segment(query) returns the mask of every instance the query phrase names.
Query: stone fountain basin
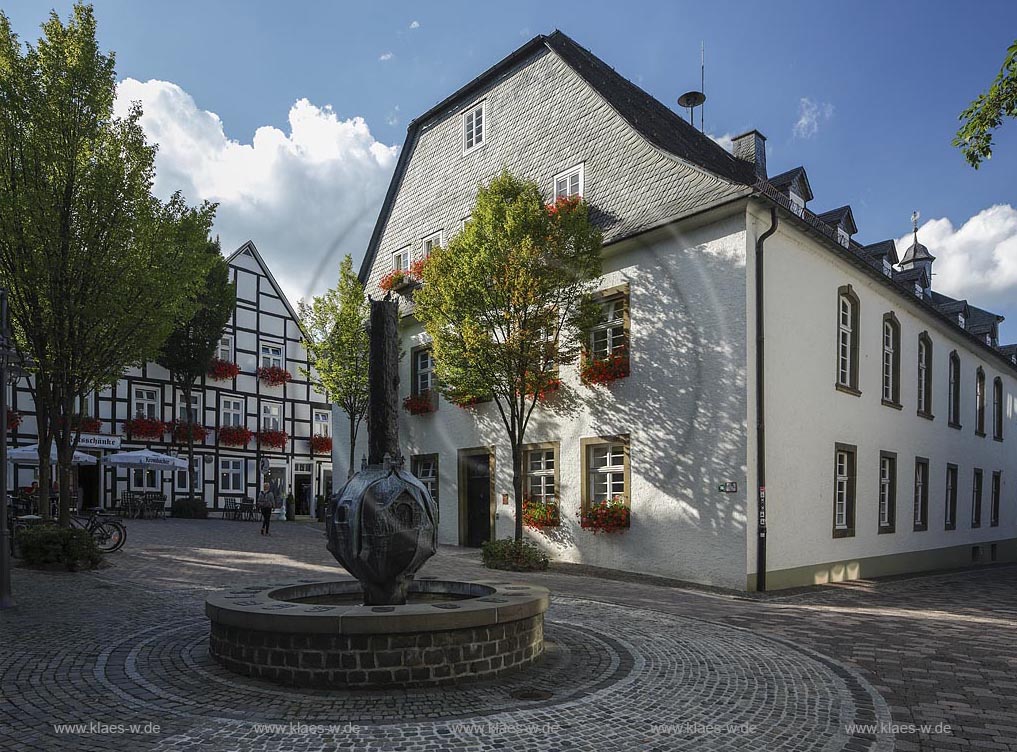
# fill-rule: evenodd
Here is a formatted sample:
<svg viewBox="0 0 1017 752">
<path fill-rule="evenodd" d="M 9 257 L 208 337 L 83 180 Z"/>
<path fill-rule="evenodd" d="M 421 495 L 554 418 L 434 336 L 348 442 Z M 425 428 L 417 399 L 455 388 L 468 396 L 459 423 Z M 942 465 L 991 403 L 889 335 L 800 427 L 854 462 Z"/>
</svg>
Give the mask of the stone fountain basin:
<svg viewBox="0 0 1017 752">
<path fill-rule="evenodd" d="M 362 606 L 362 589 L 356 579 L 307 580 L 268 587 L 251 587 L 214 593 L 206 599 L 206 614 L 211 622 L 210 655 L 229 671 L 292 686 L 350 688 L 428 686 L 491 677 L 533 663 L 543 652 L 543 616 L 550 602 L 547 588 L 504 580 L 453 581 L 419 576 L 410 586 L 410 603 L 398 606 Z"/>
</svg>

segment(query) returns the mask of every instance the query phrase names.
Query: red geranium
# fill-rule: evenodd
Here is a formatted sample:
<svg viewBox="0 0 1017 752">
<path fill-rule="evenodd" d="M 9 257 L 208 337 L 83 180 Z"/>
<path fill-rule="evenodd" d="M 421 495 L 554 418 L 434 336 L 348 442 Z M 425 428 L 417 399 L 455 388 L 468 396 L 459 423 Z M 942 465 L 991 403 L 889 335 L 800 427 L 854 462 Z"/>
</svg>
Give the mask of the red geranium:
<svg viewBox="0 0 1017 752">
<path fill-rule="evenodd" d="M 603 358 L 586 357 L 581 367 L 580 376 L 584 384 L 591 384 L 604 385 L 630 375 L 630 363 L 627 350 L 619 350 Z"/>
<path fill-rule="evenodd" d="M 545 500 L 527 498 L 523 500 L 523 522 L 526 526 L 538 529 L 552 527 L 557 527 L 560 523 L 560 508 L 558 499 L 556 497 Z"/>
<path fill-rule="evenodd" d="M 101 429 L 101 422 L 100 418 L 77 415 L 73 415 L 71 421 L 72 427 L 77 429 L 81 433 L 93 434 L 98 433 Z"/>
<path fill-rule="evenodd" d="M 268 367 L 259 367 L 257 373 L 259 380 L 271 386 L 279 386 L 284 385 L 292 379 L 292 375 L 286 370 L 282 368 L 274 366 Z"/>
<path fill-rule="evenodd" d="M 415 281 L 410 271 L 398 269 L 390 272 L 383 277 L 379 283 L 379 287 L 386 292 L 400 290 Z"/>
<path fill-rule="evenodd" d="M 591 529 L 595 535 L 599 532 L 612 533 L 627 529 L 630 525 L 630 509 L 622 497 L 615 497 L 610 500 L 593 503 L 584 511 L 579 512 L 581 527 Z"/>
<path fill-rule="evenodd" d="M 281 430 L 266 430 L 258 433 L 258 439 L 259 445 L 279 449 L 285 449 L 288 436 L 286 432 Z"/>
<path fill-rule="evenodd" d="M 311 437 L 311 445 L 313 453 L 323 454 L 327 454 L 331 453 L 333 444 L 331 436 L 323 436 L 317 435 Z"/>
<path fill-rule="evenodd" d="M 163 436 L 169 428 L 163 421 L 153 418 L 139 416 L 125 421 L 124 427 L 129 438 L 136 439 L 162 440 Z"/>
<path fill-rule="evenodd" d="M 16 411 L 12 410 L 8 410 L 6 414 L 7 428 L 8 431 L 15 431 L 20 425 L 22 421 L 22 416 Z"/>
<path fill-rule="evenodd" d="M 433 412 L 436 408 L 435 401 L 430 391 L 426 391 L 416 395 L 410 395 L 403 400 L 403 406 L 410 414 L 415 415 L 423 414 Z"/>
<path fill-rule="evenodd" d="M 218 358 L 214 358 L 210 365 L 207 373 L 208 377 L 215 381 L 224 381 L 229 380 L 237 376 L 241 371 L 240 367 L 235 363 Z"/>
<path fill-rule="evenodd" d="M 582 201 L 582 197 L 577 194 L 570 196 L 565 196 L 557 198 L 553 203 L 546 205 L 546 210 L 549 216 L 554 217 L 568 213 L 575 209 Z"/>
<path fill-rule="evenodd" d="M 525 387 L 527 395 L 535 395 L 537 402 L 544 403 L 551 399 L 560 388 L 562 383 L 560 377 L 552 373 L 540 373 L 535 378 L 526 377 L 527 383 Z"/>
<path fill-rule="evenodd" d="M 196 442 L 203 442 L 208 435 L 209 429 L 199 424 L 185 421 L 178 420 L 173 425 L 172 431 L 174 440 L 178 443 L 188 443 L 191 438 Z"/>
<path fill-rule="evenodd" d="M 252 431 L 244 426 L 234 425 L 220 427 L 217 432 L 219 443 L 226 446 L 245 447 L 254 435 Z"/>
</svg>

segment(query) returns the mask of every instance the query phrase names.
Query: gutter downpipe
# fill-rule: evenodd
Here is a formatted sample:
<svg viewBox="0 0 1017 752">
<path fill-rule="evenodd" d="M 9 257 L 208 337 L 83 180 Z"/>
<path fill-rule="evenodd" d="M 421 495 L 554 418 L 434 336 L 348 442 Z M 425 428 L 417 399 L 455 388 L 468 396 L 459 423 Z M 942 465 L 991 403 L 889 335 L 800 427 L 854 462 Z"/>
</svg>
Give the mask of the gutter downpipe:
<svg viewBox="0 0 1017 752">
<path fill-rule="evenodd" d="M 763 249 L 765 241 L 776 232 L 778 224 L 777 208 L 771 207 L 770 211 L 771 223 L 770 227 L 756 239 L 754 261 L 755 298 L 756 360 L 756 439 L 757 497 L 757 537 L 756 592 L 766 591 L 766 538 L 767 534 L 766 515 L 765 465 L 764 376 L 764 280 Z"/>
</svg>

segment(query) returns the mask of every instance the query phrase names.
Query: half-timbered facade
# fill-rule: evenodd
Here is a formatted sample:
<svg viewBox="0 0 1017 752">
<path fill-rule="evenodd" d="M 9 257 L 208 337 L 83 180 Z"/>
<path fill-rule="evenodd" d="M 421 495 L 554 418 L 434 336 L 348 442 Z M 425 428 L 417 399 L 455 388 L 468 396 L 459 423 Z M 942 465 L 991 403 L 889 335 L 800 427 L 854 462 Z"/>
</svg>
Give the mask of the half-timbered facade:
<svg viewBox="0 0 1017 752">
<path fill-rule="evenodd" d="M 329 494 L 333 482 L 329 439 L 311 439 L 331 436 L 330 407 L 305 376 L 308 363 L 298 317 L 253 242 L 247 242 L 228 258 L 230 277 L 236 286 L 237 304 L 218 347 L 217 359 L 237 367 L 235 375 L 207 375 L 194 387 L 191 405 L 184 405 L 182 394 L 172 386 L 167 371 L 154 362 L 128 370 L 117 384 L 83 400 L 79 410 L 83 426 L 79 449 L 101 457 L 112 451 L 145 448 L 186 457 L 186 444 L 173 429 L 174 422 L 193 415 L 205 435 L 195 440 L 197 492 L 210 508 L 221 508 L 226 499 L 254 498 L 260 483 L 267 477 L 286 493 L 293 493 L 298 513 L 314 513 L 316 497 Z M 112 468 L 102 464 L 76 467 L 74 478 L 81 506 L 107 506 L 125 490 L 163 492 L 169 505 L 175 496 L 188 495 L 188 474 Z M 35 416 L 27 382 L 12 387 L 10 404 L 21 420 L 10 436 L 13 447 L 37 442 Z M 37 467 L 15 466 L 15 484 L 22 488 L 36 480 Z M 274 374 L 288 374 L 288 382 L 272 384 L 262 369 L 275 369 Z"/>
</svg>

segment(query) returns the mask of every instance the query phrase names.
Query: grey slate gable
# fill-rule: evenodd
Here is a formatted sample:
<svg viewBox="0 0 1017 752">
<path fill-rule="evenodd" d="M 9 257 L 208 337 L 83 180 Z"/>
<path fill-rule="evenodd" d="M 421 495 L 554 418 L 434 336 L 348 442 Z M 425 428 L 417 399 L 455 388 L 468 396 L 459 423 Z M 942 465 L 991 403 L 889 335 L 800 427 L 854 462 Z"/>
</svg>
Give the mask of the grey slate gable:
<svg viewBox="0 0 1017 752">
<path fill-rule="evenodd" d="M 505 169 L 536 181 L 549 199 L 553 175 L 583 163 L 585 191 L 607 243 L 656 227 L 684 213 L 749 194 L 751 186 L 716 174 L 721 171 L 752 181 L 752 169 L 695 130 L 675 114 L 632 85 L 558 31 L 549 37 L 539 37 L 412 123 L 359 276 L 371 292 L 391 266 L 391 253 L 407 247 L 418 255 L 422 238 L 442 229 L 446 243 L 472 209 L 477 188 Z M 464 155 L 462 139 L 462 111 L 482 100 L 486 102 L 486 144 Z M 666 143 L 663 132 L 673 124 L 681 137 Z"/>
</svg>

